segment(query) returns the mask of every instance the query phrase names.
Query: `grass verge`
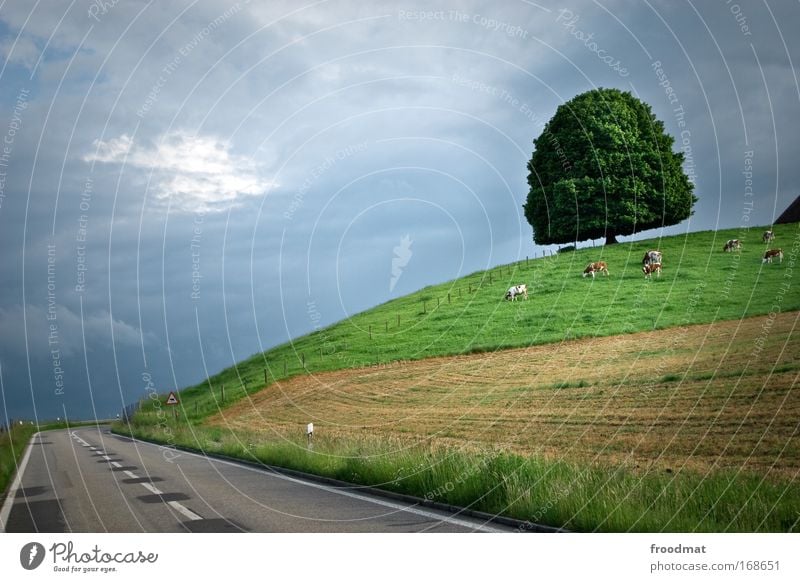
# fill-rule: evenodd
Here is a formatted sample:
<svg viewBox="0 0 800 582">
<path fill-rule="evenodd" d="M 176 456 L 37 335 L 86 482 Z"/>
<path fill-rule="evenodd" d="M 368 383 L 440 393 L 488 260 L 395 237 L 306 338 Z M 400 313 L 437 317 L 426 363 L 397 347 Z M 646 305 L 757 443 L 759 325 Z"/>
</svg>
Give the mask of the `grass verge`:
<svg viewBox="0 0 800 582">
<path fill-rule="evenodd" d="M 26 424 L 21 425 L 13 425 L 10 429 L 0 433 L 0 499 L 4 499 L 6 490 L 10 483 L 16 470 L 18 463 L 31 437 L 38 429 L 34 425 Z"/>
<path fill-rule="evenodd" d="M 800 532 L 800 489 L 790 480 L 767 480 L 755 475 L 722 470 L 706 475 L 690 471 L 637 471 L 624 466 L 581 465 L 498 452 L 481 453 L 427 445 L 401 439 L 347 438 L 318 438 L 310 450 L 303 439 L 284 438 L 265 442 L 262 436 L 226 432 L 216 427 L 200 427 L 183 424 L 158 425 L 134 422 L 130 425 L 114 424 L 114 431 L 118 433 L 282 467 L 510 517 L 528 522 L 561 527 L 574 531 L 639 532 Z"/>
</svg>

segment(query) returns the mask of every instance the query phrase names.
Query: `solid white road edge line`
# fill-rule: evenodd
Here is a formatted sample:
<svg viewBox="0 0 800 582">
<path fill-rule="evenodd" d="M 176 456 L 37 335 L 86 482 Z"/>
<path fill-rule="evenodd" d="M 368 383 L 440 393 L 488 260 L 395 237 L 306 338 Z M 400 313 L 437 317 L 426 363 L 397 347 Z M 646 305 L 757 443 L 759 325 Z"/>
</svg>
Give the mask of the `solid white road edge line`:
<svg viewBox="0 0 800 582">
<path fill-rule="evenodd" d="M 32 436 L 30 441 L 27 446 L 26 451 L 21 462 L 17 467 L 14 480 L 8 491 L 8 494 L 0 511 L 0 531 L 6 532 L 7 520 L 10 514 L 11 508 L 22 480 L 22 476 L 28 463 L 32 447 L 33 440 L 37 438 L 41 433 L 37 432 Z"/>
<path fill-rule="evenodd" d="M 193 456 L 212 462 L 223 464 L 282 479 L 290 482 L 315 488 L 332 493 L 375 504 L 400 511 L 407 512 L 424 517 L 441 521 L 467 528 L 484 532 L 503 533 L 503 531 L 484 524 L 476 523 L 446 515 L 399 504 L 384 500 L 346 491 L 320 484 L 302 480 L 242 464 L 206 456 L 181 450 L 182 454 Z M 163 446 L 120 435 L 116 435 L 138 443 L 155 447 Z"/>
</svg>

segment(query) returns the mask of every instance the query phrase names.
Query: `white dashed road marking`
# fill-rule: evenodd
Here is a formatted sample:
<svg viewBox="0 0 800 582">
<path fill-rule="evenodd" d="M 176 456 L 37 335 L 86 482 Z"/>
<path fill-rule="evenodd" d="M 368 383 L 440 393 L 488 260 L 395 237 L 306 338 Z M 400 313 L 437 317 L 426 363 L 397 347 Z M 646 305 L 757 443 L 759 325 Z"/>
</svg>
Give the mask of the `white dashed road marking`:
<svg viewBox="0 0 800 582">
<path fill-rule="evenodd" d="M 202 520 L 203 518 L 180 503 L 176 501 L 167 501 L 167 505 L 180 513 L 185 517 L 191 520 Z M 102 450 L 89 444 L 76 434 L 72 432 L 72 437 L 80 444 L 105 460 L 110 461 L 111 457 L 107 455 L 105 450 Z M 139 484 L 155 495 L 164 495 L 164 493 L 150 483 L 143 482 Z M 122 472 L 128 477 L 132 479 L 138 479 L 138 476 L 130 470 L 126 470 Z M 119 462 L 113 461 L 109 464 L 117 469 L 123 467 Z M 25 460 L 27 462 L 27 455 Z"/>
<path fill-rule="evenodd" d="M 149 491 L 155 495 L 163 495 L 163 492 L 151 484 L 149 483 L 144 482 L 140 484 Z"/>
<path fill-rule="evenodd" d="M 191 520 L 199 520 L 203 519 L 203 518 L 187 508 L 180 503 L 176 501 L 168 501 L 167 503 L 174 509 L 182 514 L 186 517 Z"/>
</svg>

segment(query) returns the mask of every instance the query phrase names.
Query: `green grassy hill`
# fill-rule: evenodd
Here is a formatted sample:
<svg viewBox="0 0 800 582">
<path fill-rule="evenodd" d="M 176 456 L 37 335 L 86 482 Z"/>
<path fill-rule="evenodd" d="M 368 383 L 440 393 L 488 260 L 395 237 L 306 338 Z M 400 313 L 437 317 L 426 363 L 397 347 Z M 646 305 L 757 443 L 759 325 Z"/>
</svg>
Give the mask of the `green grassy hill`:
<svg viewBox="0 0 800 582">
<path fill-rule="evenodd" d="M 165 443 L 289 468 L 577 531 L 797 531 L 797 443 L 793 421 L 797 407 L 794 314 L 778 317 L 767 314 L 800 310 L 800 287 L 792 278 L 800 247 L 800 224 L 777 226 L 774 247 L 784 248 L 784 263 L 762 264 L 762 230 L 705 232 L 575 251 L 496 267 L 399 298 L 255 356 L 181 392 L 182 414 L 175 420 L 161 401 L 147 401 L 130 423 L 116 425 L 116 431 Z M 571 349 L 590 364 L 589 348 L 599 363 L 573 383 L 558 369 L 542 370 L 532 350 L 525 352 L 534 361 L 516 362 L 512 351 L 471 362 L 484 372 L 457 386 L 419 367 L 443 368 L 437 361 L 345 374 L 347 382 L 301 375 L 437 356 L 483 352 L 759 316 L 756 320 L 714 327 L 713 333 L 697 328 L 637 336 L 636 369 L 617 360 L 601 375 L 586 379 L 616 357 L 619 341 L 574 343 L 541 358 L 558 362 L 566 376 L 577 369 L 568 361 Z M 664 273 L 660 279 L 645 280 L 641 271 L 642 254 L 653 247 L 663 251 Z M 299 401 L 321 421 L 311 449 L 302 431 L 309 416 L 293 414 Z M 582 278 L 586 263 L 599 260 L 609 263 L 610 277 Z M 482 433 L 495 429 L 514 445 L 524 436 L 530 444 L 520 454 Z M 508 286 L 526 282 L 530 300 L 504 301 Z M 229 405 L 278 381 L 280 386 L 234 408 Z M 728 238 L 740 238 L 742 253 L 721 252 Z M 391 393 L 368 383 L 391 373 Z M 753 349 L 765 350 L 750 364 Z M 756 471 L 749 468 L 754 460 L 763 463 Z M 663 347 L 680 342 L 670 354 Z"/>
<path fill-rule="evenodd" d="M 775 226 L 776 240 L 769 246 L 784 248 L 783 264 L 762 264 L 761 258 L 766 247 L 760 240 L 764 229 L 708 231 L 574 251 L 500 266 L 436 285 L 386 303 L 252 357 L 180 392 L 184 418 L 198 421 L 246 395 L 259 391 L 267 384 L 295 374 L 368 366 L 387 362 L 500 349 L 734 319 L 769 313 L 777 306 L 781 311 L 800 310 L 800 288 L 785 276 L 791 271 L 793 245 L 800 245 L 800 224 Z M 640 261 L 645 251 L 654 247 L 663 251 L 664 271 L 660 279 L 644 280 Z M 582 278 L 582 271 L 588 262 L 603 260 L 609 264 L 610 277 Z M 529 301 L 506 302 L 503 296 L 509 285 L 527 283 Z M 729 238 L 739 238 L 744 246 L 740 253 L 723 253 L 723 245 Z"/>
</svg>

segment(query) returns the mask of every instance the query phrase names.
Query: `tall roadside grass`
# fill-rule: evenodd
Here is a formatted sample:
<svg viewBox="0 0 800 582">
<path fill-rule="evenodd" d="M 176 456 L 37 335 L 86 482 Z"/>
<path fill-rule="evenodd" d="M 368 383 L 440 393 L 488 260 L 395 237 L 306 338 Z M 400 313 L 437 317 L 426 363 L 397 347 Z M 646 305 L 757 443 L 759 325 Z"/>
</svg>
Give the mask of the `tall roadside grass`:
<svg viewBox="0 0 800 582">
<path fill-rule="evenodd" d="M 707 476 L 691 472 L 638 472 L 624 466 L 580 465 L 557 460 L 525 457 L 501 452 L 478 452 L 437 447 L 412 441 L 346 437 L 316 439 L 310 449 L 302 436 L 277 439 L 267 442 L 245 433 L 233 433 L 217 428 L 181 424 L 169 427 L 169 440 L 176 445 L 291 469 L 491 513 L 509 516 L 526 522 L 566 528 L 573 531 L 638 532 L 800 532 L 800 489 L 788 480 L 772 479 L 768 482 L 756 475 L 721 471 Z M 115 424 L 113 431 L 162 442 L 168 440 L 162 425 Z"/>
<path fill-rule="evenodd" d="M 0 499 L 4 499 L 4 494 L 16 470 L 17 465 L 31 437 L 38 429 L 33 425 L 26 423 L 21 425 L 15 424 L 8 429 L 0 433 Z"/>
</svg>

